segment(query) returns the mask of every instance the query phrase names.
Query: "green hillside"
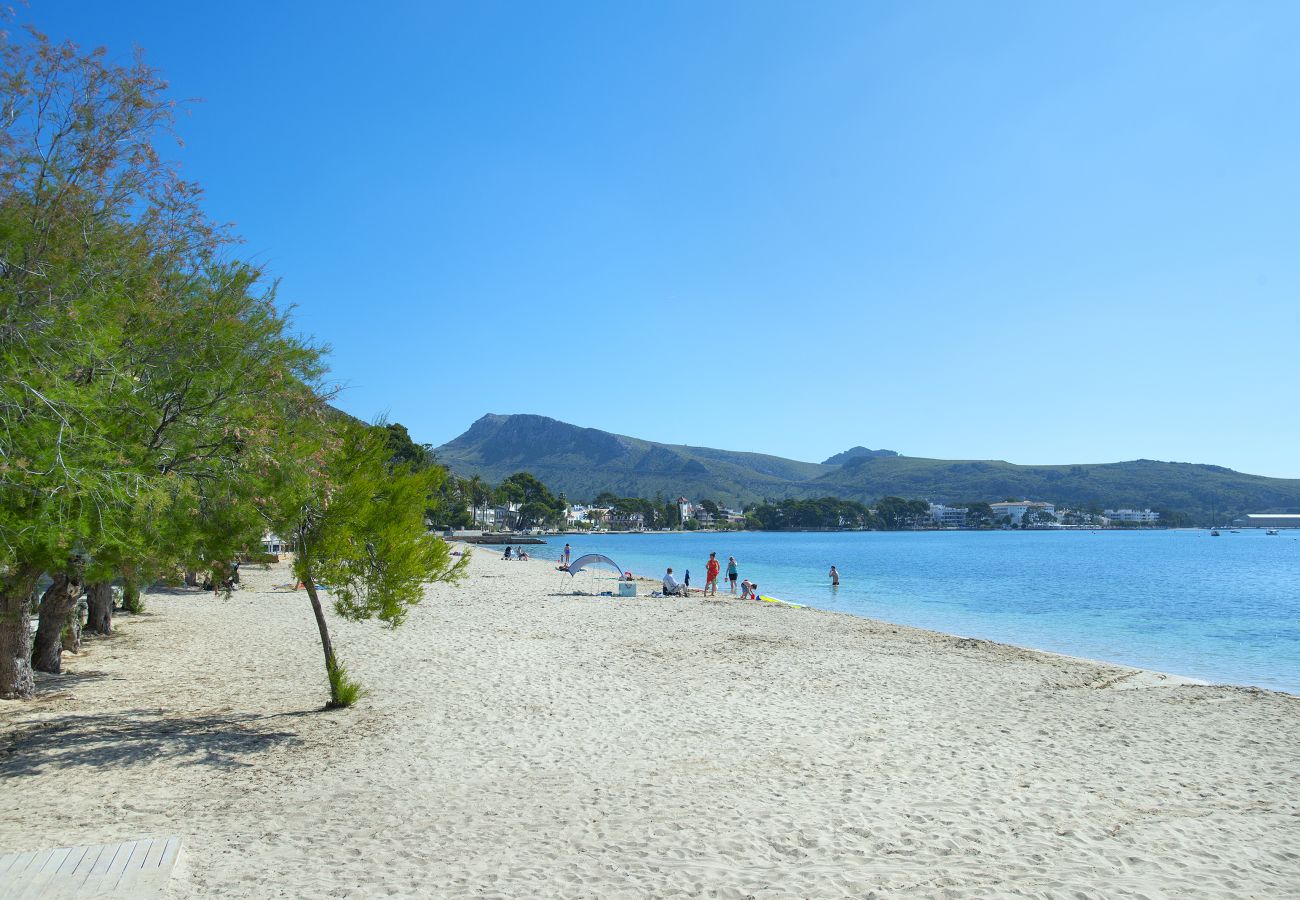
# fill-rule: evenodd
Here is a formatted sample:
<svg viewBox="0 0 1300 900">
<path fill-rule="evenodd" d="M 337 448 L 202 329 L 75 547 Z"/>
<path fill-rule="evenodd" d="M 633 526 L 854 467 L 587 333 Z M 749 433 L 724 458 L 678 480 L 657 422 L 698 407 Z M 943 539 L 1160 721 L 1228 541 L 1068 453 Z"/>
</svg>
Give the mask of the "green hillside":
<svg viewBox="0 0 1300 900">
<path fill-rule="evenodd" d="M 711 498 L 728 505 L 770 499 L 807 498 L 831 495 L 866 503 L 890 495 L 944 502 L 1032 498 L 1078 507 L 1147 507 L 1184 512 L 1201 522 L 1224 521 L 1243 513 L 1278 507 L 1300 507 L 1300 481 L 1243 474 L 1217 466 L 1147 460 L 1100 464 L 1023 466 L 1001 461 L 922 459 L 854 449 L 831 459 L 845 459 L 842 465 L 801 462 L 763 454 L 655 443 L 530 415 L 486 415 L 458 438 L 436 449 L 439 457 L 461 475 L 478 474 L 494 482 L 522 469 L 575 500 L 589 499 L 606 490 L 623 496 Z"/>
</svg>

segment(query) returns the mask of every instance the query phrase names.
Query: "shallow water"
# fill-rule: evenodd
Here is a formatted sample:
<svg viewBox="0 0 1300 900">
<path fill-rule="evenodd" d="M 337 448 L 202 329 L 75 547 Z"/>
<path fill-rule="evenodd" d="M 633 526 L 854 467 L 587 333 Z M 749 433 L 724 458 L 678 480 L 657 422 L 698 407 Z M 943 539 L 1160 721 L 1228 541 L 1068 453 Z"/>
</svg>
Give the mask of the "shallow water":
<svg viewBox="0 0 1300 900">
<path fill-rule="evenodd" d="M 693 588 L 702 586 L 708 552 L 716 550 L 725 568 L 727 555 L 736 555 L 741 577 L 757 581 L 763 594 L 827 609 L 1061 653 L 1110 661 L 1222 683 L 1252 685 L 1300 694 L 1300 531 L 1273 536 L 1251 531 L 1212 537 L 1205 531 L 1049 531 L 571 535 L 531 549 L 536 557 L 555 558 L 567 538 L 575 553 L 602 552 L 635 574 L 658 577 L 671 565 L 679 578 L 689 569 Z M 832 589 L 827 575 L 831 563 L 841 572 L 841 587 Z"/>
</svg>

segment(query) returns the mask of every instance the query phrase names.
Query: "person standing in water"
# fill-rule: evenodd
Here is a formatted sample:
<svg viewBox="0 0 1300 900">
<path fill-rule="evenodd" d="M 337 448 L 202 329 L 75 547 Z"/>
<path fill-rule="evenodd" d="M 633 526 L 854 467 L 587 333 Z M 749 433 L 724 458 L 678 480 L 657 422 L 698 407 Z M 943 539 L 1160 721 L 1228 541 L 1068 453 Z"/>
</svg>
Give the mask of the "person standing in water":
<svg viewBox="0 0 1300 900">
<path fill-rule="evenodd" d="M 730 593 L 734 595 L 737 589 L 738 569 L 736 558 L 730 555 L 727 567 L 727 575 L 730 586 Z"/>
<path fill-rule="evenodd" d="M 566 567 L 570 564 L 571 558 L 571 549 L 570 544 L 566 543 L 563 550 L 563 562 Z"/>
<path fill-rule="evenodd" d="M 838 587 L 840 583 L 839 574 L 835 566 L 833 564 L 830 569 L 829 575 L 833 587 Z"/>
</svg>

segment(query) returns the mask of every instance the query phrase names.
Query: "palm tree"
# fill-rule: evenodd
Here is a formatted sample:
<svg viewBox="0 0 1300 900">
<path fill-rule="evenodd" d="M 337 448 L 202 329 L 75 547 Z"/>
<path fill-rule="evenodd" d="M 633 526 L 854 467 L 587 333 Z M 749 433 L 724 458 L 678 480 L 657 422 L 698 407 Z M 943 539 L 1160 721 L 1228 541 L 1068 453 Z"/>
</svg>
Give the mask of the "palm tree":
<svg viewBox="0 0 1300 900">
<path fill-rule="evenodd" d="M 480 524 L 478 514 L 480 503 L 485 503 L 491 491 L 480 476 L 476 474 L 467 481 L 467 489 L 472 505 L 472 517 L 474 526 Z"/>
</svg>

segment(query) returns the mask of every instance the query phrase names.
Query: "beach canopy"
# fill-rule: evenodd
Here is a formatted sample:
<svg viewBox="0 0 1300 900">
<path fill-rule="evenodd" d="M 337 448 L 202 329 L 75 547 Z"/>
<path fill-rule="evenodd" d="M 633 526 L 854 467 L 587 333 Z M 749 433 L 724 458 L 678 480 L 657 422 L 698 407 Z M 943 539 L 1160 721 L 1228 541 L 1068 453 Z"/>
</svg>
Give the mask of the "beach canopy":
<svg viewBox="0 0 1300 900">
<path fill-rule="evenodd" d="M 568 573 L 572 576 L 583 569 L 595 566 L 608 566 L 614 569 L 621 577 L 624 571 L 609 557 L 599 554 L 588 554 L 580 557 L 569 564 Z"/>
</svg>

